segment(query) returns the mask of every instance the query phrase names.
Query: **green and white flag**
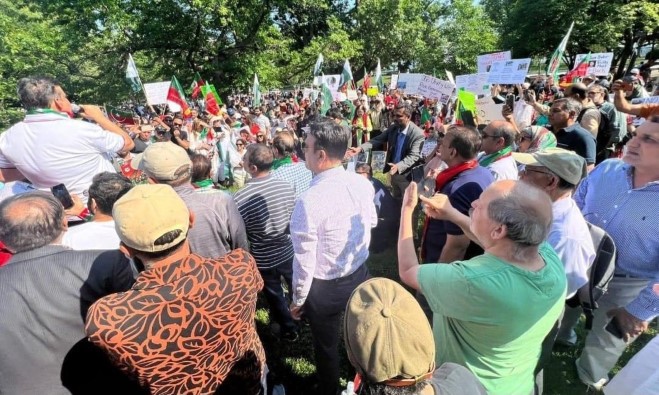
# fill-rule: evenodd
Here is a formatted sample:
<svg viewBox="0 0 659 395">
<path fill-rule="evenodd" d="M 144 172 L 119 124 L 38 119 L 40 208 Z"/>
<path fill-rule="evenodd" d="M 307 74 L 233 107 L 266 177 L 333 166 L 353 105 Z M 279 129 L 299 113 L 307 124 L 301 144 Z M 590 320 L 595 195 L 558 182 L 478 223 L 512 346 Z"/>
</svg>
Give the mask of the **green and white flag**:
<svg viewBox="0 0 659 395">
<path fill-rule="evenodd" d="M 348 59 L 346 59 L 341 73 L 339 87 L 343 87 L 344 86 L 351 81 L 353 81 L 353 77 Z"/>
<path fill-rule="evenodd" d="M 329 87 L 326 82 L 323 82 L 321 90 L 322 92 L 321 99 L 322 101 L 320 111 L 321 115 L 325 116 L 329 110 L 331 106 L 333 99 L 332 93 Z"/>
<path fill-rule="evenodd" d="M 383 81 L 381 67 L 380 60 L 378 57 L 378 61 L 375 72 L 375 82 L 380 92 L 384 92 L 384 83 Z"/>
<path fill-rule="evenodd" d="M 322 67 L 324 60 L 322 53 L 320 54 L 319 54 L 316 62 L 314 66 L 313 75 L 315 77 L 319 75 L 320 75 Z"/>
<path fill-rule="evenodd" d="M 135 92 L 139 92 L 142 90 L 142 86 L 136 66 L 131 54 L 129 54 L 125 77 L 127 81 L 131 86 L 132 90 Z"/>
<path fill-rule="evenodd" d="M 252 91 L 253 98 L 252 107 L 257 107 L 261 105 L 261 99 L 260 86 L 257 74 L 255 73 L 253 86 Z"/>
<path fill-rule="evenodd" d="M 557 48 L 554 52 L 552 56 L 548 65 L 547 74 L 548 76 L 552 76 L 554 80 L 554 84 L 558 84 L 558 71 L 561 59 L 565 50 L 574 25 L 573 21 L 568 31 Z"/>
</svg>

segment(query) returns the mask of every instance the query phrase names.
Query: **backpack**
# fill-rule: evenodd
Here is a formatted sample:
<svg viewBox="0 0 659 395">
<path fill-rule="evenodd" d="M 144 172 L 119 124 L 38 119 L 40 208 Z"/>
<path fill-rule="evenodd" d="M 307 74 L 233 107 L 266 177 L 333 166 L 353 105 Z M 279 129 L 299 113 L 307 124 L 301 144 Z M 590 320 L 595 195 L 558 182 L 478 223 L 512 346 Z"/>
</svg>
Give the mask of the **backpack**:
<svg viewBox="0 0 659 395">
<path fill-rule="evenodd" d="M 593 322 L 593 311 L 598 308 L 597 302 L 607 291 L 609 283 L 613 277 L 615 269 L 616 253 L 616 247 L 614 242 L 610 235 L 602 229 L 594 225 L 587 223 L 595 249 L 596 255 L 594 260 L 588 271 L 589 281 L 578 290 L 575 296 L 570 299 L 567 304 L 572 307 L 581 306 L 586 317 L 585 330 L 591 330 Z"/>
<path fill-rule="evenodd" d="M 589 111 L 598 111 L 600 115 L 600 119 L 598 127 L 597 139 L 599 140 L 602 135 L 610 136 L 611 133 L 609 129 L 610 121 L 608 115 L 603 112 L 599 107 L 588 107 L 590 108 L 585 108 L 581 110 L 575 122 L 580 124 L 580 123 L 584 115 Z"/>
</svg>

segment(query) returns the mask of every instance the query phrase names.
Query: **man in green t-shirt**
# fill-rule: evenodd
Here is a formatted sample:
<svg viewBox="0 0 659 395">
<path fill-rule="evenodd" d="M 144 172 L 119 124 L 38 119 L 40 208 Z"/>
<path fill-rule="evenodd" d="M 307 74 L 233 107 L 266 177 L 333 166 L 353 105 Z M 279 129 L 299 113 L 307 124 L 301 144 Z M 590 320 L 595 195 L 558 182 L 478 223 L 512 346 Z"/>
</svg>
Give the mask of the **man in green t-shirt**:
<svg viewBox="0 0 659 395">
<path fill-rule="evenodd" d="M 547 194 L 531 185 L 511 180 L 495 182 L 473 204 L 469 218 L 453 208 L 445 195 L 438 194 L 429 199 L 421 196 L 425 213 L 433 218 L 448 220 L 460 226 L 468 237 L 482 246 L 485 253 L 472 259 L 448 264 L 431 264 L 419 265 L 412 239 L 412 213 L 417 201 L 417 191 L 414 183 L 407 189 L 403 204 L 398 249 L 399 273 L 403 282 L 425 294 L 434 315 L 433 329 L 436 346 L 436 363 L 454 362 L 466 366 L 477 376 L 491 395 L 529 395 L 533 390 L 534 372 L 540 353 L 542 342 L 562 312 L 566 290 L 566 278 L 562 263 L 550 246 L 545 242 L 552 220 L 552 205 Z"/>
</svg>

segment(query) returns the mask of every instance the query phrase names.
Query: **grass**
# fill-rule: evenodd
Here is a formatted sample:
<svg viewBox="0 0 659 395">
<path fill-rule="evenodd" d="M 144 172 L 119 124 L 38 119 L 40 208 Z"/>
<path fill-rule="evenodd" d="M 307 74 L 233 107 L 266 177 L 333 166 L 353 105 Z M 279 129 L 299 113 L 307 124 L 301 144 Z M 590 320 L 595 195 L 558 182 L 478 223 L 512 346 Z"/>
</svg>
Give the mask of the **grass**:
<svg viewBox="0 0 659 395">
<path fill-rule="evenodd" d="M 288 395 L 311 394 L 315 379 L 315 369 L 311 334 L 308 326 L 302 326 L 300 339 L 294 343 L 282 342 L 275 333 L 279 330 L 276 325 L 271 323 L 264 299 L 260 297 L 257 312 L 257 329 L 265 348 L 269 369 L 275 374 L 275 383 L 282 383 Z M 587 394 L 587 388 L 579 381 L 574 364 L 584 345 L 585 333 L 582 320 L 576 329 L 579 336 L 579 342 L 575 347 L 569 348 L 556 345 L 552 353 L 552 358 L 544 373 L 544 395 L 578 395 Z M 385 277 L 399 282 L 395 241 L 390 249 L 378 254 L 371 254 L 366 263 L 373 277 Z M 644 334 L 625 351 L 612 373 L 617 373 L 629 360 L 640 349 L 659 333 L 655 327 Z M 343 386 L 354 377 L 354 372 L 348 360 L 341 339 L 340 346 L 340 354 L 342 359 L 341 374 Z M 388 181 L 384 175 L 379 174 L 375 177 L 387 185 Z"/>
</svg>

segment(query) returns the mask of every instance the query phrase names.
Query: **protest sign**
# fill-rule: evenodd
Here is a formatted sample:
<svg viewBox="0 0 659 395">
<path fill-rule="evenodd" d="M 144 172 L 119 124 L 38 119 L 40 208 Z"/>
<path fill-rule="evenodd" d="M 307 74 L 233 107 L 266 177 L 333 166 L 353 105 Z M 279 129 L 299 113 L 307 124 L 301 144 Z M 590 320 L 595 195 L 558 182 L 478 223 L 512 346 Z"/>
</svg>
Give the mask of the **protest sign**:
<svg viewBox="0 0 659 395">
<path fill-rule="evenodd" d="M 392 74 L 391 77 L 390 85 L 389 89 L 393 90 L 397 89 L 397 85 L 399 77 L 399 75 L 397 74 Z"/>
<path fill-rule="evenodd" d="M 352 89 L 348 89 L 347 92 L 347 99 L 353 101 L 358 99 L 357 91 Z"/>
<path fill-rule="evenodd" d="M 148 104 L 153 105 L 163 104 L 167 103 L 167 97 L 171 81 L 162 81 L 164 82 L 147 83 L 143 85 L 144 87 L 145 94 Z"/>
<path fill-rule="evenodd" d="M 340 75 L 324 75 L 320 76 L 314 77 L 314 85 L 320 86 L 324 83 L 326 83 L 332 93 L 337 91 L 339 87 Z"/>
<path fill-rule="evenodd" d="M 488 73 L 478 73 L 474 74 L 460 75 L 455 78 L 457 90 L 465 90 L 473 93 L 477 95 L 491 96 L 490 88 L 490 84 L 487 82 L 488 78 Z"/>
<path fill-rule="evenodd" d="M 502 110 L 503 104 L 495 104 L 490 96 L 476 100 L 478 123 L 481 124 L 488 124 L 493 121 L 498 120 L 504 120 L 502 114 Z"/>
<path fill-rule="evenodd" d="M 378 87 L 376 86 L 369 86 L 369 88 L 367 90 L 367 96 L 374 97 L 372 96 L 377 96 L 378 92 L 379 94 Z"/>
<path fill-rule="evenodd" d="M 524 82 L 531 62 L 530 57 L 525 59 L 517 59 L 500 61 L 496 61 L 492 63 L 488 77 L 488 83 L 493 84 L 520 84 Z"/>
<path fill-rule="evenodd" d="M 385 166 L 386 162 L 386 151 L 372 151 L 371 156 L 371 165 L 373 172 L 373 173 L 377 173 L 382 172 Z"/>
<path fill-rule="evenodd" d="M 436 99 L 445 104 L 447 103 L 455 87 L 455 85 L 448 81 L 444 81 L 428 75 L 413 73 L 405 73 L 399 75 L 398 84 L 398 88 L 409 95 L 420 95 L 427 98 Z"/>
<path fill-rule="evenodd" d="M 486 73 L 490 71 L 490 67 L 493 62 L 497 61 L 510 60 L 511 58 L 511 51 L 505 51 L 477 56 L 477 73 Z"/>
<path fill-rule="evenodd" d="M 474 114 L 476 113 L 476 96 L 472 93 L 467 91 L 461 90 L 463 91 L 458 91 L 457 95 L 461 105 L 465 110 L 470 111 Z"/>
<path fill-rule="evenodd" d="M 599 76 L 605 76 L 609 73 L 611 66 L 613 58 L 613 53 L 591 53 L 586 74 L 588 75 L 593 74 Z M 587 54 L 577 54 L 575 61 L 575 65 L 579 65 L 583 59 L 587 57 Z"/>
<path fill-rule="evenodd" d="M 634 104 L 655 103 L 659 103 L 659 96 L 651 96 L 653 97 L 641 98 L 635 98 L 631 100 L 631 103 Z"/>
</svg>

